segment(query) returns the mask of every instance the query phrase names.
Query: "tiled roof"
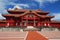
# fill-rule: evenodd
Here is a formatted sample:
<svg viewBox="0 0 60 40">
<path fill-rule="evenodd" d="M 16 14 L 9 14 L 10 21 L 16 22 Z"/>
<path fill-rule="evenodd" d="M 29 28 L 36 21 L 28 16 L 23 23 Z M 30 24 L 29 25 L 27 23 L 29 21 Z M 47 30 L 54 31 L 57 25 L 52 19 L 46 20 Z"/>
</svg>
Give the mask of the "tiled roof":
<svg viewBox="0 0 60 40">
<path fill-rule="evenodd" d="M 0 20 L 0 22 L 6 22 L 6 20 Z"/>
<path fill-rule="evenodd" d="M 33 14 L 38 16 L 42 18 L 53 18 L 55 16 L 53 16 L 41 15 L 37 14 L 35 11 L 29 12 L 31 11 L 27 11 L 22 14 L 2 14 L 3 16 L 7 16 L 18 17 L 23 16 L 29 13 L 33 13 Z"/>
<path fill-rule="evenodd" d="M 60 21 L 52 20 L 51 19 L 51 23 L 60 23 Z"/>
<path fill-rule="evenodd" d="M 44 12 L 41 10 L 31 10 L 34 11 L 39 14 L 44 15 L 46 15 L 50 13 L 48 12 Z"/>
<path fill-rule="evenodd" d="M 23 10 L 19 9 L 21 10 L 8 10 L 7 9 L 8 13 L 15 14 L 20 14 L 22 12 L 23 13 L 29 10 Z"/>
<path fill-rule="evenodd" d="M 23 13 L 27 11 L 36 11 L 34 12 L 44 15 L 46 15 L 50 12 L 44 12 L 40 10 L 25 10 L 19 9 L 21 10 L 8 10 L 7 9 L 8 13 L 15 14 L 19 14 Z"/>
<path fill-rule="evenodd" d="M 21 14 L 19 13 L 19 14 L 15 13 L 15 14 L 13 13 L 13 14 L 2 14 L 4 17 L 11 16 L 11 17 L 20 17 L 20 16 L 23 16 L 29 13 L 33 13 L 33 14 L 38 16 L 42 18 L 53 18 L 54 16 L 48 16 L 46 14 L 48 14 L 48 12 L 43 12 L 41 10 L 23 10 L 21 9 L 21 10 L 8 10 L 8 12 L 25 12 Z M 39 14 L 45 14 L 45 15 L 39 15 Z M 38 14 L 38 13 L 40 13 Z"/>
</svg>

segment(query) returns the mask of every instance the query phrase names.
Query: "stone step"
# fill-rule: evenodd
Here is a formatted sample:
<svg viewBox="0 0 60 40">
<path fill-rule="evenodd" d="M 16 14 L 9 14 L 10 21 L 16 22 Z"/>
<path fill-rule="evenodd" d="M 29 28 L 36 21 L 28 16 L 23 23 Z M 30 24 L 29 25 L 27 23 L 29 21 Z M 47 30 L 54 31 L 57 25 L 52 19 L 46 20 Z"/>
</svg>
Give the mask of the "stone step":
<svg viewBox="0 0 60 40">
<path fill-rule="evenodd" d="M 32 26 L 27 26 L 27 28 L 35 28 Z"/>
<path fill-rule="evenodd" d="M 25 31 L 36 31 L 41 30 L 32 26 L 27 26 L 27 28 L 22 29 Z"/>
</svg>

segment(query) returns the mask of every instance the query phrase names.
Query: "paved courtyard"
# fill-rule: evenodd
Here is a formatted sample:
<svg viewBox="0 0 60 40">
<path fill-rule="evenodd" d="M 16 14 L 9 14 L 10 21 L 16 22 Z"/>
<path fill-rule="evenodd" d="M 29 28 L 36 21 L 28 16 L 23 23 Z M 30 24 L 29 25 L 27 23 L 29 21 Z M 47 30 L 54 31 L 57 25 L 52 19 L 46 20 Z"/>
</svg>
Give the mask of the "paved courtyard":
<svg viewBox="0 0 60 40">
<path fill-rule="evenodd" d="M 37 31 L 37 32 L 45 37 L 50 40 L 60 40 L 60 31 L 40 31 L 42 32 Z"/>
<path fill-rule="evenodd" d="M 25 38 L 28 32 L 0 32 L 0 40 L 25 40 L 27 38 Z"/>
<path fill-rule="evenodd" d="M 60 40 L 60 31 L 40 31 L 42 32 L 38 31 L 25 31 L 21 32 L 0 32 L 0 40 Z"/>
<path fill-rule="evenodd" d="M 60 40 L 60 31 L 57 31 L 59 30 L 54 28 L 54 30 L 50 30 L 49 28 L 44 28 L 40 31 L 38 31 L 38 28 L 35 28 L 31 26 L 28 27 L 24 29 L 25 30 L 18 28 L 0 28 L 0 40 Z"/>
</svg>

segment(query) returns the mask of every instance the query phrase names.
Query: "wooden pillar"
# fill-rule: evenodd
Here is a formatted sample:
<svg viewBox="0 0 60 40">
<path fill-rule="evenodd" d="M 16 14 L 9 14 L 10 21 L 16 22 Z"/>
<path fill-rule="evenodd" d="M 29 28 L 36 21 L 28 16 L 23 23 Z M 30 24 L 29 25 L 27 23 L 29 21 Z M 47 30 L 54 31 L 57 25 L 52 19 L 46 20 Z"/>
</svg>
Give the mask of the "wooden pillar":
<svg viewBox="0 0 60 40">
<path fill-rule="evenodd" d="M 28 26 L 28 19 L 26 19 L 26 26 Z"/>
<path fill-rule="evenodd" d="M 21 20 L 21 25 L 22 23 L 21 27 L 22 28 L 24 27 L 22 26 L 23 24 L 22 20 L 23 22 L 23 19 L 21 19 Z"/>
<path fill-rule="evenodd" d="M 36 26 L 35 21 L 35 16 L 34 19 L 34 26 Z"/>
<path fill-rule="evenodd" d="M 26 27 L 26 19 L 24 22 L 24 26 Z"/>
<path fill-rule="evenodd" d="M 48 26 L 50 26 L 50 23 L 48 23 Z"/>
<path fill-rule="evenodd" d="M 40 28 L 41 24 L 40 22 L 41 22 L 39 18 L 39 26 Z"/>
<path fill-rule="evenodd" d="M 26 28 L 27 26 L 27 18 L 26 20 Z"/>
<path fill-rule="evenodd" d="M 22 28 L 24 28 L 23 21 L 23 17 L 22 20 Z"/>
<path fill-rule="evenodd" d="M 18 22 L 16 22 L 16 26 L 18 26 Z"/>
<path fill-rule="evenodd" d="M 37 25 L 39 28 L 39 19 L 38 21 L 38 25 Z"/>
<path fill-rule="evenodd" d="M 40 19 L 38 19 L 38 27 L 40 27 L 41 26 Z"/>
<path fill-rule="evenodd" d="M 47 26 L 47 23 L 44 23 L 44 26 Z"/>
<path fill-rule="evenodd" d="M 10 24 L 8 22 L 6 27 L 9 27 Z"/>
</svg>

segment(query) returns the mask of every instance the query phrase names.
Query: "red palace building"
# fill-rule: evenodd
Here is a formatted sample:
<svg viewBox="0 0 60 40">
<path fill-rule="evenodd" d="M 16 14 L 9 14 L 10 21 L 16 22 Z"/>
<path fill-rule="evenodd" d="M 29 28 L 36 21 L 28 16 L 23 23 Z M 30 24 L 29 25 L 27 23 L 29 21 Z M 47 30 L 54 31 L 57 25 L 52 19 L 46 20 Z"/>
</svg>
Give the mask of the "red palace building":
<svg viewBox="0 0 60 40">
<path fill-rule="evenodd" d="M 40 10 L 26 10 L 20 9 L 16 9 L 14 10 L 7 10 L 9 14 L 3 14 L 1 15 L 7 19 L 3 20 L 0 20 L 0 27 L 17 27 L 26 28 L 28 26 L 32 26 L 37 28 L 44 27 L 53 27 L 60 28 L 60 22 L 55 20 L 50 20 L 55 17 L 53 16 L 49 16 L 49 14 L 48 16 L 49 12 L 44 12 Z"/>
</svg>

